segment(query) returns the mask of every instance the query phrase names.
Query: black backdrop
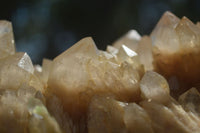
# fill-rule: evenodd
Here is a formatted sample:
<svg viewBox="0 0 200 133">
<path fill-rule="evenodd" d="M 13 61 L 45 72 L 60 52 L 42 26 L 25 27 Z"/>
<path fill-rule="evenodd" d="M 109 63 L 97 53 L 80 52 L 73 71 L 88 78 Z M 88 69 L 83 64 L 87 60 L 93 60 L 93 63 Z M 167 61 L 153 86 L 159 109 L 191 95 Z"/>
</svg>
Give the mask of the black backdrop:
<svg viewBox="0 0 200 133">
<path fill-rule="evenodd" d="M 105 49 L 106 45 L 111 44 L 116 39 L 125 33 L 130 29 L 135 29 L 142 35 L 149 34 L 163 13 L 168 10 L 180 17 L 186 16 L 196 23 L 200 18 L 200 0 L 168 0 L 164 1 L 152 0 L 28 0 L 18 0 L 14 1 L 8 0 L 0 2 L 0 19 L 6 19 L 12 21 L 13 25 L 16 43 L 16 47 L 18 51 L 26 51 L 31 57 L 34 63 L 41 63 L 43 57 L 52 59 L 60 53 L 68 48 L 83 37 L 89 36 L 93 37 L 99 49 Z"/>
</svg>

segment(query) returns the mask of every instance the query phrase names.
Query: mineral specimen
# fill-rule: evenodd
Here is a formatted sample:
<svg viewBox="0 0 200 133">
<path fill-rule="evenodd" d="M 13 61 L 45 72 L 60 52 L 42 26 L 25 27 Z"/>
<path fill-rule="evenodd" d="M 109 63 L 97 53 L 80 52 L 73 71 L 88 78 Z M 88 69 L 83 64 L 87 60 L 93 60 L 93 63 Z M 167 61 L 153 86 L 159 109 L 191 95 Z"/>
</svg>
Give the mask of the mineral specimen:
<svg viewBox="0 0 200 133">
<path fill-rule="evenodd" d="M 135 30 L 132 30 L 111 45 L 107 46 L 106 51 L 99 50 L 91 37 L 86 37 L 75 44 L 70 48 L 52 60 L 44 59 L 42 65 L 33 65 L 31 60 L 27 53 L 15 52 L 14 40 L 11 23 L 7 21 L 0 21 L 0 132 L 3 133 L 170 133 L 200 133 L 200 93 L 198 92 L 200 80 L 200 63 L 199 59 L 200 51 L 200 27 L 199 21 L 195 26 L 188 18 L 184 17 L 180 19 L 171 13 L 166 11 L 150 35 L 141 37 Z"/>
</svg>

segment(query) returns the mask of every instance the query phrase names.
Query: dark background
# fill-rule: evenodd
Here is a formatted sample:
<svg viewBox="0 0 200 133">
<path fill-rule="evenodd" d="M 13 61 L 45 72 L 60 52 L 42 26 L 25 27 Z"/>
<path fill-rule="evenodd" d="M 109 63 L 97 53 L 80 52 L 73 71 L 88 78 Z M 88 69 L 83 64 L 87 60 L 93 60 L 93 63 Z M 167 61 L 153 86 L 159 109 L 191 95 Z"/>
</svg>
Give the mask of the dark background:
<svg viewBox="0 0 200 133">
<path fill-rule="evenodd" d="M 31 57 L 34 63 L 41 63 L 43 57 L 52 59 L 82 38 L 88 36 L 92 36 L 96 43 L 99 49 L 105 49 L 107 45 L 111 43 L 129 30 L 131 29 L 135 29 L 142 35 L 149 34 L 163 13 L 168 10 L 174 13 L 179 17 L 186 16 L 194 22 L 196 23 L 200 18 L 200 0 L 168 0 L 164 1 L 150 0 L 28 0 L 18 0 L 14 1 L 8 0 L 1 1 L 0 8 L 0 19 L 6 19 L 12 21 L 14 30 L 17 51 L 23 51 L 28 53 Z"/>
</svg>

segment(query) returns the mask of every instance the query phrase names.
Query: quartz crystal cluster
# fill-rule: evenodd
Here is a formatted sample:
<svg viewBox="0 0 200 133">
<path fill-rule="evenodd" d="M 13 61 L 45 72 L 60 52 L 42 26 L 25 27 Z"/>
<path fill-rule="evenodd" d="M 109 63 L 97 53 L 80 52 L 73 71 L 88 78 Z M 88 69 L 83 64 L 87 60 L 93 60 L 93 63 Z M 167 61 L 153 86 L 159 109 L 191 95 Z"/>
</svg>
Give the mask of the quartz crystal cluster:
<svg viewBox="0 0 200 133">
<path fill-rule="evenodd" d="M 0 21 L 0 132 L 3 133 L 200 133 L 200 95 L 199 90 L 200 76 L 200 60 L 198 59 L 200 55 L 200 28 L 199 23 L 193 24 L 188 18 L 184 17 L 180 19 L 171 13 L 166 11 L 152 32 L 149 36 L 140 36 L 137 31 L 131 30 L 111 45 L 108 45 L 106 51 L 99 50 L 91 37 L 84 38 L 56 57 L 52 60 L 44 59 L 42 65 L 33 65 L 29 56 L 25 53 L 15 51 L 15 45 L 11 23 L 7 21 Z"/>
</svg>

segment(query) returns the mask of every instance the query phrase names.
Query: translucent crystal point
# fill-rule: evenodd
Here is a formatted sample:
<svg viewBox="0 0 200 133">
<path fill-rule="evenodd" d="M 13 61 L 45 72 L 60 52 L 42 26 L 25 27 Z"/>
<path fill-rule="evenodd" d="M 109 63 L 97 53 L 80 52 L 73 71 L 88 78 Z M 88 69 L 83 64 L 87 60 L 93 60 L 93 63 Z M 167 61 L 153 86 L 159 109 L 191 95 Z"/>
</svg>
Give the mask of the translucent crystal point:
<svg viewBox="0 0 200 133">
<path fill-rule="evenodd" d="M 21 58 L 18 63 L 18 66 L 26 71 L 31 73 L 32 75 L 34 71 L 34 68 L 32 62 L 30 58 L 27 54 L 26 52 Z"/>
<path fill-rule="evenodd" d="M 171 13 L 167 11 L 168 12 L 165 12 L 152 32 L 150 36 L 152 40 L 152 43 L 155 47 L 161 51 L 164 51 L 168 53 L 173 53 L 179 50 L 179 40 L 177 35 L 174 29 L 177 25 L 179 23 L 180 19 Z"/>
<path fill-rule="evenodd" d="M 189 18 L 183 17 L 179 23 L 176 27 L 175 30 L 179 38 L 180 44 L 182 45 L 180 45 L 182 49 L 186 49 L 187 50 L 193 48 L 195 50 L 194 48 L 199 47 L 200 47 L 200 43 L 199 45 L 200 39 L 200 28 L 188 19 Z"/>
<path fill-rule="evenodd" d="M 120 48 L 118 54 L 117 52 L 117 56 L 120 62 L 122 62 L 126 61 L 131 64 L 133 64 L 133 68 L 134 66 L 135 68 L 139 66 L 136 66 L 140 63 L 138 63 L 139 61 L 138 54 L 135 52 L 131 50 L 131 49 L 124 45 L 123 44 Z"/>
<path fill-rule="evenodd" d="M 126 46 L 124 45 L 123 44 L 120 48 L 120 49 L 118 53 L 119 58 L 124 58 L 125 61 L 127 57 L 132 58 L 136 57 L 137 55 L 138 54 Z"/>
<path fill-rule="evenodd" d="M 13 55 L 15 52 L 15 46 L 13 34 L 12 26 L 11 22 L 3 20 L 1 20 L 0 23 L 0 58 L 3 58 L 9 55 Z"/>
<path fill-rule="evenodd" d="M 117 48 L 118 49 L 123 45 L 125 45 L 134 51 L 136 51 L 138 43 L 141 38 L 141 37 L 137 31 L 135 30 L 130 30 L 130 31 L 120 38 L 115 42 L 113 43 L 113 47 Z"/>
</svg>

